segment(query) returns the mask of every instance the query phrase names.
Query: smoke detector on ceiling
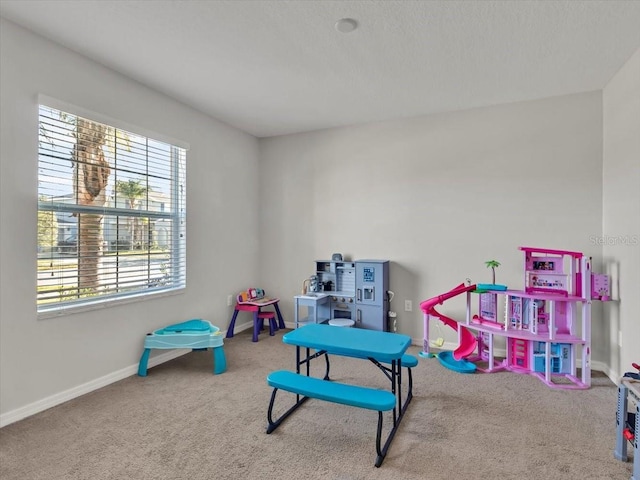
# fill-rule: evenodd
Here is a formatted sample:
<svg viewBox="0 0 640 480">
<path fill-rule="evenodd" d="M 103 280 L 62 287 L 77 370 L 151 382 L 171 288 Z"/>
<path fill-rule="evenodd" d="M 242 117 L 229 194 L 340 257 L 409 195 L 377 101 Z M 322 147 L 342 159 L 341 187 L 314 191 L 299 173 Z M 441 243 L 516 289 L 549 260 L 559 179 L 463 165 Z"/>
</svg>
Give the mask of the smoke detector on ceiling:
<svg viewBox="0 0 640 480">
<path fill-rule="evenodd" d="M 344 18 L 337 21 L 335 25 L 336 30 L 342 33 L 349 33 L 353 31 L 358 27 L 358 23 L 355 19 L 349 18 Z"/>
</svg>

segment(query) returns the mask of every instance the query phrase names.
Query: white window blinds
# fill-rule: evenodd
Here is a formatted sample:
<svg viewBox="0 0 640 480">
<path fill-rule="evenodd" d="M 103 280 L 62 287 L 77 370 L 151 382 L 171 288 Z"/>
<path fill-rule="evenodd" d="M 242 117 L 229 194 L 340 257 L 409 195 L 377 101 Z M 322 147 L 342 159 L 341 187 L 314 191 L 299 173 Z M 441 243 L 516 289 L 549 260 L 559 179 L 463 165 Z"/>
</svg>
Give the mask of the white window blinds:
<svg viewBox="0 0 640 480">
<path fill-rule="evenodd" d="M 37 304 L 39 313 L 58 313 L 66 309 L 184 288 L 186 284 L 186 201 L 185 197 L 186 149 L 46 106 L 39 105 L 38 216 Z"/>
</svg>

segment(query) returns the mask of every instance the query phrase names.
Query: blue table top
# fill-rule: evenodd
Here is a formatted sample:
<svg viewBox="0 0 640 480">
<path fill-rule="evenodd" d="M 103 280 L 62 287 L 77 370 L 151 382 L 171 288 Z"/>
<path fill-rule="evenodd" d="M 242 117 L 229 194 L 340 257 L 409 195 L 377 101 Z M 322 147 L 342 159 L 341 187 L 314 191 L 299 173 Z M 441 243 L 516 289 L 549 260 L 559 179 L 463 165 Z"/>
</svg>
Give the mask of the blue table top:
<svg viewBox="0 0 640 480">
<path fill-rule="evenodd" d="M 283 343 L 322 350 L 332 354 L 363 358 L 375 357 L 378 361 L 389 362 L 398 359 L 404 354 L 411 343 L 411 339 L 408 335 L 356 328 L 339 327 L 321 324 L 310 324 L 289 332 L 283 336 Z"/>
</svg>

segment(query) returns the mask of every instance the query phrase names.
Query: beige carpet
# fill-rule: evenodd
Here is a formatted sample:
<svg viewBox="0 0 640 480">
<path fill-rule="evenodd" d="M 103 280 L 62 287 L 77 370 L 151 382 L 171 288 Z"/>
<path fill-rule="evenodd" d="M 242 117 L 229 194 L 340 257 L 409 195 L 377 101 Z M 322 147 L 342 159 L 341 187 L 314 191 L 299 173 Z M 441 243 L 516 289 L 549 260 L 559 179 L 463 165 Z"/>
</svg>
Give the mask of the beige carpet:
<svg viewBox="0 0 640 480">
<path fill-rule="evenodd" d="M 616 388 L 605 376 L 595 373 L 592 388 L 585 391 L 559 391 L 550 389 L 531 376 L 506 373 L 462 375 L 443 368 L 436 359 L 422 359 L 414 372 L 414 398 L 381 468 L 374 468 L 376 412 L 310 400 L 272 434 L 266 435 L 266 412 L 270 395 L 265 379 L 271 369 L 294 368 L 295 349 L 281 342 L 282 331 L 272 338 L 263 332 L 258 343 L 253 344 L 248 330 L 224 342 L 229 368 L 223 375 L 212 375 L 212 352 L 194 352 L 149 370 L 148 378 L 129 378 L 6 427 L 0 430 L 0 476 L 3 480 L 58 479 L 314 479 L 366 480 L 373 479 L 610 479 L 623 480 L 631 477 L 631 464 L 614 460 Z M 388 382 L 378 369 L 367 361 L 332 357 L 332 379 L 382 387 Z M 419 347 L 411 347 L 411 353 L 417 354 Z M 318 375 L 324 362 L 318 362 Z"/>
</svg>

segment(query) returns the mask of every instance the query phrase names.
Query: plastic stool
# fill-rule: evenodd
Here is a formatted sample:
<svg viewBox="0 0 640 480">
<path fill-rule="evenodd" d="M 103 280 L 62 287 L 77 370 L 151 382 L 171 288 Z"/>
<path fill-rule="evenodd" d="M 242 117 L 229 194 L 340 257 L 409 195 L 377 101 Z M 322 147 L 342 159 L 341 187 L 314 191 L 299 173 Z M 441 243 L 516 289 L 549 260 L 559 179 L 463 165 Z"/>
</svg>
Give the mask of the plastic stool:
<svg viewBox="0 0 640 480">
<path fill-rule="evenodd" d="M 347 319 L 329 319 L 328 324 L 332 326 L 343 327 L 353 327 L 355 322 L 353 320 Z"/>
<path fill-rule="evenodd" d="M 279 329 L 276 320 L 275 316 L 275 312 L 258 312 L 258 321 L 260 324 L 260 331 L 264 326 L 264 321 L 268 319 L 269 325 L 269 335 L 274 336 L 276 331 Z"/>
</svg>

